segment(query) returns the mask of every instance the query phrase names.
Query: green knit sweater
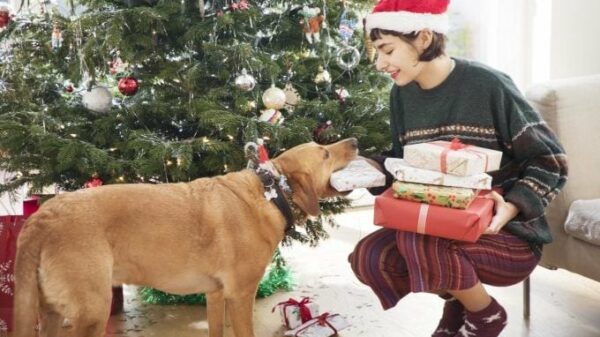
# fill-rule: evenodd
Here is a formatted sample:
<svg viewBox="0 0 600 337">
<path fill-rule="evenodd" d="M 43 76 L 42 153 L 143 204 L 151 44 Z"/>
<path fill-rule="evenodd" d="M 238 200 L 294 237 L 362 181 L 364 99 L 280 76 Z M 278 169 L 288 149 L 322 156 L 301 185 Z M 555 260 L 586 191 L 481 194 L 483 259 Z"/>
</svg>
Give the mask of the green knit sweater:
<svg viewBox="0 0 600 337">
<path fill-rule="evenodd" d="M 467 144 L 503 151 L 503 156 L 500 169 L 489 173 L 493 178 L 493 186 L 503 188 L 505 200 L 514 203 L 519 209 L 519 215 L 503 228 L 529 242 L 536 252 L 540 254 L 542 244 L 551 242 L 552 238 L 544 214 L 544 209 L 557 194 L 567 180 L 567 165 L 565 153 L 557 138 L 538 113 L 528 103 L 507 75 L 477 62 L 455 59 L 457 65 L 445 81 L 434 88 L 424 91 L 414 82 L 402 87 L 394 85 L 391 91 L 390 106 L 391 110 L 390 123 L 392 138 L 392 149 L 388 156 L 403 157 L 403 145 L 450 139 L 457 137 Z M 388 184 L 393 177 L 388 176 Z"/>
</svg>

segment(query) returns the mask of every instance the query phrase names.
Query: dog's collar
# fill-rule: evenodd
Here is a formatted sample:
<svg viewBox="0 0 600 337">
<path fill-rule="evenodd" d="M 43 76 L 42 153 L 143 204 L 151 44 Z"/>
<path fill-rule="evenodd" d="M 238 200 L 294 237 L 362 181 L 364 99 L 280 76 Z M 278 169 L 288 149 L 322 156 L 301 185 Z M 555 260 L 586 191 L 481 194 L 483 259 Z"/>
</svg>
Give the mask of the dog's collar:
<svg viewBox="0 0 600 337">
<path fill-rule="evenodd" d="M 264 186 L 264 195 L 267 200 L 273 202 L 278 208 L 286 220 L 285 234 L 286 234 L 294 230 L 295 222 L 293 212 L 291 206 L 291 199 L 289 202 L 287 196 L 291 196 L 292 191 L 287 182 L 287 178 L 283 175 L 279 173 L 272 163 L 269 161 L 261 164 L 254 170 L 261 180 Z"/>
</svg>

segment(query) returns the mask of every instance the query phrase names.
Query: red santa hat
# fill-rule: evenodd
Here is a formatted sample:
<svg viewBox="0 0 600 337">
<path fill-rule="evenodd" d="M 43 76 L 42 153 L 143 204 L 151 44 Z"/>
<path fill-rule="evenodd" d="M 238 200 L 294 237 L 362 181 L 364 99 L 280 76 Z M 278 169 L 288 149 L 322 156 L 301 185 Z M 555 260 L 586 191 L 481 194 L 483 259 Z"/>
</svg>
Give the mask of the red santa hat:
<svg viewBox="0 0 600 337">
<path fill-rule="evenodd" d="M 369 32 L 375 28 L 394 31 L 404 33 L 418 32 L 424 29 L 429 29 L 435 32 L 443 33 L 447 33 L 449 28 L 448 18 L 446 11 L 450 0 L 380 0 L 373 10 L 371 14 L 367 15 L 365 29 Z"/>
</svg>

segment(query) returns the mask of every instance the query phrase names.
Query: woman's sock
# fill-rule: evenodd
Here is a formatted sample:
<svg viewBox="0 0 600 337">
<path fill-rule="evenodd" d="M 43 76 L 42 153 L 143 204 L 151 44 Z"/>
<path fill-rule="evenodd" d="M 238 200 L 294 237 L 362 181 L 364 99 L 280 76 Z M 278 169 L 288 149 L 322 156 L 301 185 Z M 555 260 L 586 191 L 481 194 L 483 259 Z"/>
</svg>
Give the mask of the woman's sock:
<svg viewBox="0 0 600 337">
<path fill-rule="evenodd" d="M 445 304 L 443 310 L 443 314 L 441 318 L 437 327 L 431 337 L 452 337 L 456 335 L 456 334 L 464 323 L 464 306 L 456 299 L 451 296 L 447 297 L 441 296 L 446 299 Z"/>
<path fill-rule="evenodd" d="M 477 312 L 471 312 L 465 309 L 465 320 L 463 325 L 454 337 L 497 337 L 505 327 L 507 322 L 507 314 L 503 307 L 492 297 L 492 302 L 484 309 Z"/>
</svg>

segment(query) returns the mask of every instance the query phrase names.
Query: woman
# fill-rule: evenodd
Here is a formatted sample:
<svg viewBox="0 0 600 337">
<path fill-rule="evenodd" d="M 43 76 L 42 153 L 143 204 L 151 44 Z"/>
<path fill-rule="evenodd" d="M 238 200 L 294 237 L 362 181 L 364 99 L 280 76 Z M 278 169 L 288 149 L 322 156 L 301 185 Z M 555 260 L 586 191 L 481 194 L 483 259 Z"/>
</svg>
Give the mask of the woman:
<svg viewBox="0 0 600 337">
<path fill-rule="evenodd" d="M 556 137 L 539 115 L 526 101 L 508 76 L 480 63 L 452 58 L 445 53 L 445 33 L 448 28 L 446 13 L 449 0 L 381 0 L 366 20 L 366 27 L 378 52 L 377 69 L 390 75 L 394 82 L 390 97 L 392 146 L 389 156 L 402 157 L 404 145 L 459 137 L 464 143 L 503 151 L 501 169 L 490 173 L 494 179 L 494 186 L 502 188 L 502 195 L 494 192 L 489 196 L 495 201 L 495 214 L 487 232 L 474 244 L 382 228 L 362 239 L 349 258 L 353 270 L 360 281 L 370 286 L 381 301 L 384 309 L 389 309 L 410 292 L 428 292 L 437 294 L 446 299 L 442 317 L 432 336 L 496 337 L 505 328 L 507 317 L 504 308 L 487 293 L 482 283 L 498 286 L 513 285 L 527 278 L 539 261 L 543 245 L 552 241 L 543 210 L 557 194 L 567 180 L 566 156 Z M 381 171 L 385 157 L 372 158 Z M 388 187 L 393 178 L 388 173 Z"/>
</svg>

